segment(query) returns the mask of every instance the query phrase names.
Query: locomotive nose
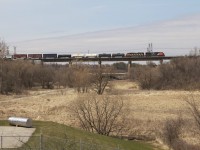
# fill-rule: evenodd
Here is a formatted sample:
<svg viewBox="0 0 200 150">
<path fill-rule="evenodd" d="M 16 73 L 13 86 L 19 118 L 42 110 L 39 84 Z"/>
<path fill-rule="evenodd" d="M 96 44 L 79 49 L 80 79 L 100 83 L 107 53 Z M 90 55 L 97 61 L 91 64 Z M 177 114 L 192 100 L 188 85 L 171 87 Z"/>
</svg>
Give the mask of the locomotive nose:
<svg viewBox="0 0 200 150">
<path fill-rule="evenodd" d="M 162 52 L 160 52 L 159 51 L 158 56 L 164 56 L 166 55 Z"/>
</svg>

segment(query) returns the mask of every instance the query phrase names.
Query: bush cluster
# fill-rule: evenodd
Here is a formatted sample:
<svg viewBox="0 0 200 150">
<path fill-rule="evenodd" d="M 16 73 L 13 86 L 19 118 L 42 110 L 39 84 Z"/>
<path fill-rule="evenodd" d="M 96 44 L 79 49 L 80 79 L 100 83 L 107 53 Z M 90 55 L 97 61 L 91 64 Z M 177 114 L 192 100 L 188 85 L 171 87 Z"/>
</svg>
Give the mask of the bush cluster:
<svg viewBox="0 0 200 150">
<path fill-rule="evenodd" d="M 36 86 L 40 86 L 43 88 L 51 89 L 55 87 L 60 88 L 62 87 L 65 88 L 67 87 L 76 89 L 76 91 L 81 92 L 88 92 L 89 88 L 94 90 L 98 94 L 103 94 L 104 90 L 107 85 L 110 76 L 109 75 L 110 72 L 105 68 L 91 68 L 83 65 L 79 65 L 74 67 L 69 67 L 65 65 L 61 65 L 53 64 L 54 65 L 46 64 L 43 65 L 39 64 L 33 64 L 29 61 L 19 60 L 11 61 L 7 61 L 0 59 L 0 93 L 5 94 L 14 93 L 19 94 L 26 90 L 30 89 Z M 100 93 L 97 91 L 101 91 Z"/>
<path fill-rule="evenodd" d="M 200 77 L 199 79 L 200 73 L 200 58 L 198 57 L 187 57 L 183 58 L 179 58 L 171 60 L 170 62 L 156 67 L 151 65 L 143 66 L 139 66 L 131 69 L 131 79 L 138 81 L 141 86 L 142 89 L 160 89 L 158 90 L 165 89 L 183 89 L 185 90 L 200 89 Z"/>
<path fill-rule="evenodd" d="M 0 92 L 3 94 L 7 94 L 11 92 L 18 94 L 20 94 L 23 90 L 27 89 L 31 89 L 32 87 L 40 85 L 44 88 L 51 88 L 51 86 L 54 81 L 54 72 L 52 68 L 53 67 L 45 66 L 34 65 L 28 62 L 24 63 L 24 61 L 5 61 L 1 60 L 0 65 Z"/>
</svg>

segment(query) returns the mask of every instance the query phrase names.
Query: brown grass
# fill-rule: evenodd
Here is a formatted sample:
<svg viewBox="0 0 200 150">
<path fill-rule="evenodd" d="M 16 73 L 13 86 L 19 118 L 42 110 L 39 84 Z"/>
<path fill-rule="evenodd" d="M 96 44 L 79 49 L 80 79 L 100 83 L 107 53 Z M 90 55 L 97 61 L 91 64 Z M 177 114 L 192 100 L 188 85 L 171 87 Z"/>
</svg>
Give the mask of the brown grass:
<svg viewBox="0 0 200 150">
<path fill-rule="evenodd" d="M 128 81 L 112 81 L 111 86 L 110 84 L 111 89 L 109 95 L 119 95 L 130 105 L 133 118 L 131 118 L 132 124 L 132 131 L 129 135 L 138 135 L 149 136 L 153 138 L 158 137 L 158 132 L 162 127 L 164 121 L 168 118 L 173 118 L 181 114 L 184 119 L 192 119 L 188 109 L 185 101 L 186 97 L 190 96 L 191 92 L 187 91 L 172 91 L 168 90 L 164 91 L 148 91 L 140 90 L 136 83 L 132 83 Z M 10 116 L 30 117 L 35 120 L 40 120 L 53 121 L 71 126 L 76 126 L 76 121 L 74 117 L 70 115 L 68 106 L 71 102 L 77 98 L 78 94 L 72 89 L 67 88 L 67 89 L 40 90 L 31 91 L 24 95 L 12 95 L 8 96 L 0 95 L 0 119 L 6 119 Z M 193 91 L 192 93 L 194 97 L 200 97 L 200 91 Z M 195 137 L 190 133 L 185 132 L 184 139 L 189 139 L 190 136 Z"/>
</svg>

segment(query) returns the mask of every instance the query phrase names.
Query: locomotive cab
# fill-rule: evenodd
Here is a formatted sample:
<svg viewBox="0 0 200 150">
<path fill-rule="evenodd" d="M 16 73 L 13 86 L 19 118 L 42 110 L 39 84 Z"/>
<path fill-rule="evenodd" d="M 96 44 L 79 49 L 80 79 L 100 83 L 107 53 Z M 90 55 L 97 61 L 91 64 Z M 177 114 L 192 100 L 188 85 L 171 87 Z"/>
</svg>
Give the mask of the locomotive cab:
<svg viewBox="0 0 200 150">
<path fill-rule="evenodd" d="M 147 52 L 145 53 L 146 57 L 162 56 L 162 57 L 166 55 L 162 52 Z"/>
</svg>

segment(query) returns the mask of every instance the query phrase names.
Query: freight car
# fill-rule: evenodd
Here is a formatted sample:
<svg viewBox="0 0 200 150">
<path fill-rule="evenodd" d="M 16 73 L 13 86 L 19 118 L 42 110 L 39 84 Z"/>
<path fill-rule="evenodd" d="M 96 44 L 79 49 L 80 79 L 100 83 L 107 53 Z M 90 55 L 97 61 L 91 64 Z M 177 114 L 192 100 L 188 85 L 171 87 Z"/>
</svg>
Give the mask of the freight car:
<svg viewBox="0 0 200 150">
<path fill-rule="evenodd" d="M 28 59 L 41 59 L 42 58 L 42 54 L 28 54 Z"/>
<path fill-rule="evenodd" d="M 83 54 L 72 54 L 72 56 L 70 57 L 75 58 L 84 58 L 86 56 Z"/>
<path fill-rule="evenodd" d="M 120 58 L 125 57 L 125 54 L 123 53 L 113 53 L 112 56 L 112 58 Z"/>
<path fill-rule="evenodd" d="M 127 52 L 126 57 L 144 57 L 146 55 L 142 52 L 138 52 L 136 53 L 128 53 Z"/>
<path fill-rule="evenodd" d="M 58 54 L 53 53 L 51 54 L 21 54 L 7 55 L 3 58 L 6 59 L 39 59 L 61 59 L 78 58 L 115 58 L 138 57 L 163 57 L 165 56 L 164 52 L 145 52 L 147 53 L 141 52 L 130 52 L 128 53 L 109 53 L 91 54 Z"/>
<path fill-rule="evenodd" d="M 96 54 L 85 54 L 85 58 L 97 58 L 99 56 Z"/>
<path fill-rule="evenodd" d="M 56 59 L 57 58 L 57 54 L 43 54 L 43 59 Z"/>
<path fill-rule="evenodd" d="M 15 59 L 27 59 L 27 54 L 14 54 L 12 58 Z"/>
<path fill-rule="evenodd" d="M 101 58 L 111 58 L 111 54 L 105 53 L 101 53 L 103 54 L 99 54 L 98 57 Z"/>
<path fill-rule="evenodd" d="M 58 54 L 58 58 L 62 59 L 71 58 L 71 54 Z"/>
</svg>

